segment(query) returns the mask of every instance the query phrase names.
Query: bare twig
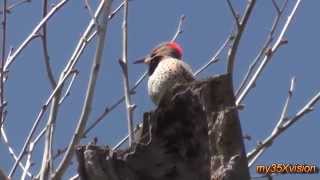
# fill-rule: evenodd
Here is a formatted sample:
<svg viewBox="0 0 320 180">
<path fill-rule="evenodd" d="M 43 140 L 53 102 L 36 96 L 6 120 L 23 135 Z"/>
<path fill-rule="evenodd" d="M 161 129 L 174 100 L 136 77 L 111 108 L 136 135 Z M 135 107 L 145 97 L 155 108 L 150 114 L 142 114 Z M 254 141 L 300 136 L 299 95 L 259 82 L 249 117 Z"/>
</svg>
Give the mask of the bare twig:
<svg viewBox="0 0 320 180">
<path fill-rule="evenodd" d="M 291 86 L 288 97 L 287 101 L 285 104 L 281 117 L 279 121 L 273 130 L 271 134 L 254 149 L 246 155 L 249 161 L 249 166 L 250 166 L 255 162 L 258 157 L 260 157 L 263 152 L 269 147 L 270 147 L 277 137 L 279 136 L 295 123 L 299 120 L 305 115 L 312 111 L 317 102 L 320 100 L 320 91 L 313 97 L 312 97 L 310 101 L 306 103 L 306 105 L 297 112 L 293 117 L 289 118 L 288 118 L 282 114 L 286 114 L 286 110 L 289 97 L 293 95 L 292 94 L 293 86 Z M 295 84 L 293 80 L 291 84 Z"/>
<path fill-rule="evenodd" d="M 55 79 L 54 77 L 50 63 L 50 59 L 48 51 L 47 34 L 47 22 L 45 22 L 42 27 L 42 33 L 40 37 L 41 37 L 42 44 L 44 56 L 44 59 L 47 75 L 52 88 L 54 88 L 56 85 Z M 43 5 L 43 12 L 42 17 L 44 18 L 47 14 L 48 0 L 44 0 Z"/>
<path fill-rule="evenodd" d="M 235 10 L 231 2 L 229 1 L 231 0 L 227 0 L 227 3 L 230 10 L 235 20 L 237 27 L 238 28 L 240 28 L 239 15 Z"/>
<path fill-rule="evenodd" d="M 272 42 L 274 38 L 274 34 L 279 24 L 281 18 L 286 7 L 288 3 L 288 0 L 286 0 L 283 4 L 280 10 L 281 11 L 278 11 L 276 16 L 273 22 L 271 29 L 263 46 L 260 50 L 258 54 L 255 59 L 254 59 L 250 65 L 246 74 L 239 86 L 238 90 L 236 92 L 236 96 L 238 96 L 243 89 L 254 71 L 253 71 L 260 60 L 266 52 L 268 48 Z"/>
<path fill-rule="evenodd" d="M 6 63 L 4 67 L 4 71 L 8 71 L 9 66 L 12 64 L 15 59 L 22 51 L 31 41 L 34 37 L 48 20 L 61 8 L 70 0 L 61 0 L 58 4 L 51 9 L 48 13 L 39 23 L 28 36 L 14 52 L 7 57 Z"/>
<path fill-rule="evenodd" d="M 229 43 L 231 39 L 231 37 L 229 36 L 220 47 L 218 50 L 208 62 L 197 70 L 194 74 L 194 76 L 196 76 L 212 64 L 217 62 L 219 60 L 218 57 L 221 53 L 222 51 L 227 45 Z"/>
<path fill-rule="evenodd" d="M 92 20 L 93 18 L 95 22 L 97 25 L 97 20 L 95 18 L 94 13 L 91 7 L 89 2 L 87 1 L 89 0 L 84 0 L 85 2 L 86 7 L 88 10 L 89 14 Z"/>
<path fill-rule="evenodd" d="M 12 10 L 20 5 L 22 5 L 22 4 L 31 2 L 31 0 L 21 0 L 16 2 L 15 2 L 10 5 L 6 8 L 6 10 L 1 10 L 0 13 L 1 14 L 5 11 L 8 13 L 11 13 Z"/>
<path fill-rule="evenodd" d="M 31 142 L 30 143 L 28 152 L 27 159 L 25 167 L 26 167 L 24 171 L 23 170 L 23 174 L 21 178 L 21 179 L 25 179 L 26 175 L 26 174 L 28 170 L 33 164 L 31 161 L 32 159 L 32 155 L 34 148 L 41 138 L 44 133 L 46 132 L 46 128 L 44 128 L 35 139 Z"/>
<path fill-rule="evenodd" d="M 3 3 L 3 18 L 1 23 L 2 25 L 2 47 L 0 63 L 0 127 L 2 127 L 2 122 L 3 124 L 2 118 L 4 110 L 4 101 L 5 103 L 4 96 L 4 66 L 5 62 L 6 46 L 6 33 L 7 27 L 6 29 L 7 21 L 7 10 L 6 12 L 7 4 L 7 0 L 4 0 Z"/>
<path fill-rule="evenodd" d="M 109 0 L 105 0 L 100 2 L 103 3 L 101 14 L 100 16 L 96 16 L 98 24 L 97 25 L 97 46 L 95 56 L 92 65 L 86 95 L 83 106 L 80 118 L 78 121 L 78 124 L 74 134 L 70 142 L 67 150 L 56 171 L 51 178 L 54 180 L 60 179 L 69 165 L 70 161 L 73 156 L 75 147 L 80 141 L 84 132 L 86 124 L 90 114 L 92 101 L 93 99 L 96 82 L 99 72 L 101 60 L 102 60 L 103 50 L 105 42 L 105 37 L 107 25 L 108 17 L 112 0 L 108 1 Z"/>
<path fill-rule="evenodd" d="M 75 180 L 79 179 L 79 174 L 77 174 L 69 178 L 69 180 Z"/>
<path fill-rule="evenodd" d="M 295 80 L 294 76 L 291 80 L 291 83 L 289 89 L 287 98 L 285 103 L 279 120 L 272 132 L 271 134 L 277 133 L 276 132 L 277 130 L 281 128 L 284 122 L 287 117 L 287 112 L 290 101 L 292 97 L 295 85 Z M 248 155 L 249 161 L 249 168 L 257 159 L 257 158 L 261 156 L 263 152 L 267 149 L 267 145 L 266 147 L 256 152 L 256 154 L 253 153 L 250 157 Z M 268 144 L 268 146 L 270 145 L 272 144 Z M 260 143 L 259 146 L 261 145 Z"/>
<path fill-rule="evenodd" d="M 128 45 L 128 0 L 125 0 L 124 9 L 123 21 L 122 28 L 122 59 L 118 61 L 120 65 L 122 70 L 123 83 L 124 87 L 124 92 L 125 100 L 127 115 L 127 120 L 129 139 L 129 146 L 136 142 L 135 141 L 133 133 L 133 105 L 131 104 L 131 100 L 129 86 L 128 67 L 127 63 Z"/>
<path fill-rule="evenodd" d="M 101 121 L 112 111 L 120 104 L 125 100 L 125 97 L 123 96 L 112 105 L 110 107 L 106 107 L 105 109 L 92 124 L 88 126 L 88 127 L 84 133 L 84 137 L 87 136 L 88 133 Z M 130 89 L 130 93 L 131 95 L 135 93 L 136 88 L 140 85 L 146 76 L 147 75 L 147 71 L 145 71 L 139 78 L 135 83 L 133 87 Z"/>
<path fill-rule="evenodd" d="M 186 15 L 181 15 L 179 21 L 179 22 L 176 33 L 175 34 L 171 40 L 171 42 L 176 41 L 176 39 L 177 39 L 179 35 L 183 33 L 183 28 L 182 27 L 186 17 L 184 16 Z"/>
<path fill-rule="evenodd" d="M 287 30 L 289 25 L 292 20 L 295 13 L 301 1 L 302 0 L 297 0 L 294 7 L 293 8 L 280 33 L 276 41 L 272 47 L 265 53 L 264 58 L 255 72 L 252 76 L 250 80 L 242 92 L 241 92 L 236 101 L 236 105 L 239 105 L 243 100 L 246 96 L 250 90 L 254 85 L 257 79 L 262 72 L 266 65 L 278 49 L 285 41 L 282 39 L 284 39 L 284 35 Z"/>
<path fill-rule="evenodd" d="M 272 2 L 277 12 L 277 14 L 281 14 L 281 10 L 279 6 L 275 0 L 272 0 Z"/>
<path fill-rule="evenodd" d="M 51 105 L 50 111 L 48 119 L 46 126 L 46 136 L 44 145 L 44 149 L 42 163 L 40 173 L 40 179 L 49 179 L 49 177 L 52 172 L 53 159 L 52 157 L 53 135 L 54 137 L 55 126 L 59 108 L 59 100 L 62 92 L 60 89 L 55 95 L 52 100 Z"/>
<path fill-rule="evenodd" d="M 112 148 L 113 151 L 117 149 L 124 143 L 128 140 L 129 136 L 128 134 L 127 136 L 126 136 L 120 141 Z M 138 130 L 140 130 L 141 127 L 142 129 L 142 124 L 140 124 L 133 130 L 135 134 Z"/>
<path fill-rule="evenodd" d="M 46 139 L 45 139 L 43 155 L 42 163 L 40 171 L 40 179 L 48 179 L 48 177 L 52 172 L 52 164 L 53 166 L 52 153 L 53 139 L 55 128 L 55 124 L 59 108 L 59 103 L 58 103 L 61 95 L 61 91 L 58 91 L 53 98 L 51 105 L 50 113 L 48 118 L 46 132 Z M 50 65 L 47 44 L 47 23 L 45 23 L 42 28 L 42 36 L 41 36 L 44 54 L 44 58 L 46 67 L 47 75 L 49 79 L 52 89 L 56 88 L 56 83 L 54 79 L 53 73 Z M 45 17 L 47 13 L 47 8 L 48 4 L 47 0 L 44 0 L 43 7 L 43 17 Z M 30 144 L 30 146 L 32 145 L 34 144 Z M 31 147 L 28 148 L 31 149 Z"/>
<path fill-rule="evenodd" d="M 64 96 L 61 97 L 59 103 L 60 104 L 62 104 L 65 100 L 70 94 L 72 86 L 76 78 L 79 73 L 79 71 L 75 70 L 74 69 L 73 74 L 70 81 L 65 93 Z"/>
<path fill-rule="evenodd" d="M 38 114 L 36 119 L 33 125 L 25 142 L 17 160 L 13 166 L 10 174 L 14 173 L 15 170 L 17 165 L 23 156 L 30 141 L 39 123 L 47 109 L 47 107 L 57 92 L 61 91 L 63 85 L 65 81 L 69 76 L 71 74 L 74 67 L 77 63 L 80 57 L 88 43 L 89 43 L 91 39 L 89 39 L 90 36 L 94 26 L 94 20 L 91 20 L 88 26 L 83 34 L 80 39 L 69 61 L 62 73 L 61 72 L 60 78 L 57 84 L 57 85 L 50 95 Z M 96 16 L 97 16 L 101 13 L 102 5 L 104 3 L 100 3 L 100 4 L 96 12 Z"/>
<path fill-rule="evenodd" d="M 234 37 L 234 40 L 229 50 L 228 55 L 227 69 L 227 73 L 230 73 L 232 78 L 233 73 L 235 60 L 237 51 L 240 43 L 241 38 L 246 27 L 247 23 L 255 5 L 256 1 L 257 0 L 252 0 L 248 1 L 246 8 L 243 15 L 240 20 L 239 25 L 237 29 L 236 33 Z"/>
<path fill-rule="evenodd" d="M 62 87 L 67 78 L 71 75 L 70 74 L 74 72 L 74 67 L 78 61 L 85 48 L 91 40 L 96 35 L 96 31 L 92 33 L 91 33 L 95 24 L 94 25 L 94 20 L 91 20 L 85 31 L 81 37 L 73 53 L 61 75 L 58 83 L 54 90 L 52 91 L 46 102 L 42 107 L 39 113 L 38 114 L 33 126 L 31 130 L 19 155 L 19 158 L 15 159 L 19 162 L 24 155 L 26 149 L 32 137 L 34 132 L 40 121 L 47 109 L 47 107 L 52 100 L 56 93 L 58 93 Z M 98 7 L 96 12 L 96 16 L 101 13 L 102 5 L 104 3 L 100 3 L 99 7 Z M 14 167 L 12 168 L 16 168 L 16 166 L 17 162 L 16 161 Z M 41 136 L 45 134 L 43 133 L 42 132 Z"/>
<path fill-rule="evenodd" d="M 12 148 L 7 137 L 4 127 L 2 126 L 0 130 L 1 130 L 1 135 L 5 145 L 7 146 L 9 153 L 16 162 L 18 159 L 18 158 L 14 151 L 13 146 Z M 32 174 L 28 171 L 26 169 L 24 165 L 20 162 L 19 163 L 19 168 L 20 166 L 23 171 L 27 171 L 27 175 L 30 177 L 32 177 Z"/>
<path fill-rule="evenodd" d="M 117 12 L 120 11 L 123 6 L 124 6 L 125 2 L 126 1 L 122 1 L 122 3 L 114 10 L 109 14 L 108 18 L 111 19 L 112 19 Z"/>
</svg>

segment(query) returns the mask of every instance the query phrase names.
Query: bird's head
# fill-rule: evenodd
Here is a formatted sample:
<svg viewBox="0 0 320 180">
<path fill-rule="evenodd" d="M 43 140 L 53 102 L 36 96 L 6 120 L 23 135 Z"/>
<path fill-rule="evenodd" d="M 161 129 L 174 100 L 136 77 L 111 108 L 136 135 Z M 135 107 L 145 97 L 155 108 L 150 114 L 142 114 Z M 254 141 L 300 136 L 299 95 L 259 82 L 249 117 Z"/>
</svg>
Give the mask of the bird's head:
<svg viewBox="0 0 320 180">
<path fill-rule="evenodd" d="M 167 57 L 170 57 L 175 59 L 182 60 L 182 55 L 183 51 L 181 47 L 178 43 L 174 42 L 165 42 L 163 43 L 162 43 L 152 50 L 152 52 L 143 58 L 134 62 L 134 64 L 144 63 L 145 64 L 149 65 L 149 75 L 151 75 L 161 60 L 162 60 Z"/>
</svg>

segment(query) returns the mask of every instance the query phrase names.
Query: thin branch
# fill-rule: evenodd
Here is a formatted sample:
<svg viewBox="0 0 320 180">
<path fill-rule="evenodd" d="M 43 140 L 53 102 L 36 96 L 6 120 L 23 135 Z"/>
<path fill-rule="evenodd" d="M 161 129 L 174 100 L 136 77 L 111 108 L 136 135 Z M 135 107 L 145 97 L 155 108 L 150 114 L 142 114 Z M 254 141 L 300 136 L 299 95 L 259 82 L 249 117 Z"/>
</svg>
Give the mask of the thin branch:
<svg viewBox="0 0 320 180">
<path fill-rule="evenodd" d="M 287 117 L 287 115 L 288 107 L 292 97 L 295 85 L 295 79 L 294 76 L 291 80 L 290 86 L 289 89 L 287 98 L 283 107 L 283 109 L 280 118 L 277 123 L 271 134 L 273 134 L 280 129 L 284 122 Z M 249 167 L 258 159 L 267 148 L 267 147 L 264 148 L 256 152 L 256 155 L 254 152 L 252 155 L 248 156 L 249 160 Z M 261 144 L 258 145 L 261 146 Z M 272 144 L 267 144 L 270 145 Z"/>
<path fill-rule="evenodd" d="M 16 155 L 14 150 L 13 147 L 12 148 L 7 137 L 4 127 L 2 126 L 0 130 L 1 130 L 1 135 L 5 145 L 7 146 L 9 153 L 16 162 L 18 159 L 17 155 Z M 18 164 L 20 168 L 24 171 L 26 171 L 26 169 L 24 165 L 20 162 L 18 163 L 20 164 Z M 30 177 L 32 177 L 32 175 L 28 170 L 27 173 L 28 171 L 27 175 Z"/>
<path fill-rule="evenodd" d="M 279 47 L 285 43 L 287 42 L 285 41 L 284 40 L 284 35 L 288 28 L 289 24 L 290 24 L 297 9 L 301 1 L 302 0 L 297 0 L 295 5 L 292 10 L 279 35 L 276 41 L 272 47 L 266 52 L 264 58 L 248 83 L 244 89 L 238 97 L 236 101 L 236 105 L 239 105 L 243 100 L 246 96 L 252 87 L 254 87 L 254 85 L 257 80 L 257 79 L 262 72 L 266 65 L 272 57 L 275 54 Z"/>
<path fill-rule="evenodd" d="M 277 14 L 281 14 L 281 10 L 279 6 L 275 0 L 272 0 L 273 5 L 275 8 L 277 12 Z"/>
<path fill-rule="evenodd" d="M 211 64 L 215 63 L 219 60 L 218 57 L 221 53 L 222 51 L 227 45 L 231 40 L 231 37 L 229 36 L 220 47 L 218 50 L 209 61 L 197 70 L 194 74 L 194 76 L 196 76 L 211 65 Z"/>
<path fill-rule="evenodd" d="M 36 130 L 39 123 L 47 109 L 48 106 L 51 101 L 55 96 L 58 91 L 59 93 L 59 88 L 60 88 L 63 82 L 62 80 L 62 83 L 58 84 L 56 88 L 52 93 L 48 99 L 47 100 L 47 101 L 42 107 L 40 111 L 37 116 L 36 120 L 35 120 L 31 129 L 20 152 L 18 157 L 13 166 L 9 174 L 10 179 L 11 178 L 13 174 L 14 174 L 18 164 L 21 160 L 22 158 L 25 154 L 27 148 Z"/>
<path fill-rule="evenodd" d="M 53 169 L 52 164 L 53 166 L 52 149 L 53 143 L 53 139 L 55 128 L 56 121 L 59 109 L 59 100 L 61 96 L 62 90 L 59 90 L 52 99 L 50 111 L 48 119 L 46 126 L 46 136 L 44 145 L 44 149 L 42 163 L 40 173 L 40 179 L 49 179 L 49 178 L 52 173 Z"/>
<path fill-rule="evenodd" d="M 182 29 L 183 25 L 184 21 L 185 21 L 186 17 L 185 15 L 181 15 L 179 21 L 179 22 L 176 33 L 175 34 L 171 40 L 171 42 L 176 41 L 176 39 L 177 39 L 179 35 L 183 33 L 183 27 Z"/>
<path fill-rule="evenodd" d="M 17 160 L 13 166 L 10 174 L 13 174 L 16 169 L 17 165 L 20 161 L 21 159 L 24 155 L 27 147 L 39 123 L 47 109 L 47 107 L 57 92 L 61 91 L 63 85 L 66 80 L 72 72 L 74 67 L 77 63 L 79 59 L 85 48 L 90 41 L 92 39 L 89 39 L 90 36 L 94 26 L 94 20 L 91 20 L 88 26 L 83 34 L 80 39 L 74 51 L 65 68 L 61 74 L 58 82 L 57 85 L 48 98 L 46 102 L 42 107 L 35 120 L 31 130 L 30 129 L 29 134 L 20 152 L 19 156 Z M 97 9 L 95 16 L 97 17 L 101 12 L 102 7 L 103 3 L 100 3 L 99 7 Z"/>
<path fill-rule="evenodd" d="M 47 22 L 45 22 L 42 27 L 42 35 L 40 36 L 41 38 L 43 50 L 44 55 L 44 59 L 47 75 L 52 88 L 54 88 L 56 86 L 56 82 L 54 78 L 54 77 L 50 63 L 50 59 L 48 50 L 47 35 Z M 43 5 L 43 10 L 42 17 L 44 18 L 47 14 L 48 0 L 44 0 Z"/>
<path fill-rule="evenodd" d="M 92 124 L 88 126 L 84 133 L 84 137 L 87 136 L 88 133 L 101 121 L 112 111 L 125 100 L 125 97 L 123 96 L 117 100 L 114 104 L 109 107 L 106 107 L 105 109 Z M 142 83 L 147 74 L 147 71 L 145 71 L 138 79 L 135 83 L 134 86 L 130 89 L 130 93 L 131 95 L 135 93 L 136 88 Z"/>
<path fill-rule="evenodd" d="M 251 166 L 262 153 L 269 147 L 270 147 L 277 137 L 279 136 L 295 123 L 308 113 L 312 112 L 313 109 L 316 104 L 320 99 L 320 90 L 315 96 L 311 98 L 312 99 L 292 117 L 290 118 L 281 118 L 279 119 L 283 122 L 278 122 L 277 124 L 270 135 L 254 149 L 246 155 L 249 161 L 249 166 Z"/>
<path fill-rule="evenodd" d="M 67 0 L 62 0 L 54 7 L 52 9 L 40 22 L 26 39 L 18 48 L 18 49 L 8 56 L 6 63 L 4 67 L 4 71 L 8 71 L 8 69 L 10 65 L 14 60 L 21 52 L 31 40 L 35 37 L 37 33 L 40 29 L 61 7 L 69 1 Z M 27 147 L 32 137 L 41 118 L 43 114 L 47 108 L 46 104 L 45 106 L 43 106 L 36 121 L 35 121 L 24 145 L 9 174 L 9 178 L 11 178 L 15 171 L 22 158 L 25 153 Z"/>
<path fill-rule="evenodd" d="M 117 143 L 112 149 L 113 151 L 117 149 L 128 140 L 129 136 L 128 134 L 127 137 L 126 135 L 123 139 L 122 137 L 122 140 Z M 135 133 L 142 128 L 142 124 L 140 124 L 137 126 L 138 127 L 134 129 L 134 133 Z"/>
<path fill-rule="evenodd" d="M 248 1 L 244 14 L 241 19 L 238 27 L 237 30 L 236 34 L 235 34 L 233 43 L 229 50 L 228 54 L 227 73 L 230 73 L 232 78 L 233 73 L 235 60 L 237 51 L 240 43 L 241 38 L 245 29 L 250 16 L 251 15 L 256 2 L 256 0 L 252 0 Z"/>
<path fill-rule="evenodd" d="M 227 0 L 227 3 L 230 10 L 235 20 L 237 27 L 238 28 L 240 28 L 239 16 L 238 13 L 237 14 L 231 2 L 229 1 L 231 0 Z"/>
<path fill-rule="evenodd" d="M 129 87 L 128 67 L 127 62 L 128 62 L 127 58 L 128 54 L 128 0 L 125 0 L 124 9 L 122 29 L 122 58 L 119 62 L 122 70 L 122 74 L 123 80 L 124 90 L 125 102 L 127 114 L 127 120 L 129 139 L 129 145 L 131 148 L 131 145 L 136 142 L 135 141 L 133 133 L 133 105 L 131 104 L 131 100 Z"/>
<path fill-rule="evenodd" d="M 238 90 L 236 92 L 236 96 L 239 96 L 240 93 L 243 89 L 247 83 L 249 79 L 254 71 L 253 71 L 260 60 L 266 52 L 268 48 L 271 44 L 273 42 L 275 30 L 276 30 L 279 24 L 281 18 L 286 7 L 287 7 L 288 1 L 289 0 L 286 0 L 283 4 L 280 10 L 277 14 L 274 20 L 270 31 L 263 46 L 260 50 L 258 54 L 255 59 L 254 59 L 250 65 L 246 74 L 239 86 Z"/>
<path fill-rule="evenodd" d="M 91 7 L 89 2 L 87 1 L 89 0 L 84 0 L 85 2 L 86 8 L 87 8 L 89 13 L 91 17 L 91 19 L 96 19 L 94 17 L 94 13 Z"/>
<path fill-rule="evenodd" d="M 34 145 L 30 143 L 29 149 L 27 155 L 27 159 L 25 167 L 25 169 L 22 174 L 21 179 L 21 180 L 25 180 L 27 175 L 27 173 L 32 164 L 31 159 L 32 158 L 31 151 L 33 151 L 34 147 Z"/>
<path fill-rule="evenodd" d="M 7 6 L 7 0 L 4 0 L 3 3 L 3 12 L 2 27 L 2 47 L 0 63 L 0 127 L 2 127 L 2 122 L 3 124 L 2 118 L 3 120 L 4 104 L 5 100 L 4 99 L 4 67 L 5 61 L 6 47 L 6 43 L 7 19 L 7 14 L 6 10 Z"/>
<path fill-rule="evenodd" d="M 69 178 L 69 180 L 75 180 L 79 179 L 79 174 L 77 174 Z"/>
<path fill-rule="evenodd" d="M 120 11 L 123 6 L 124 6 L 125 2 L 126 1 L 122 1 L 122 3 L 114 10 L 109 14 L 108 18 L 111 19 L 112 19 L 117 12 Z"/>
<path fill-rule="evenodd" d="M 91 69 L 86 95 L 83 106 L 80 118 L 78 121 L 78 124 L 74 134 L 69 144 L 68 148 L 66 152 L 55 173 L 53 174 L 52 179 L 55 180 L 61 179 L 62 176 L 66 170 L 73 156 L 75 147 L 80 141 L 84 132 L 86 124 L 90 114 L 94 93 L 97 78 L 99 73 L 101 60 L 102 60 L 103 51 L 105 42 L 105 36 L 107 27 L 108 17 L 112 0 L 108 1 L 109 0 L 105 0 L 100 2 L 103 4 L 101 14 L 100 16 L 96 16 L 98 24 L 97 25 L 97 46 Z"/>
<path fill-rule="evenodd" d="M 16 58 L 22 51 L 31 41 L 34 37 L 48 20 L 61 8 L 70 0 L 61 0 L 57 5 L 53 7 L 50 11 L 39 23 L 28 36 L 14 52 L 7 57 L 6 63 L 4 67 L 4 71 L 8 71 L 9 66 L 11 65 Z"/>
<path fill-rule="evenodd" d="M 20 5 L 24 4 L 25 3 L 29 3 L 32 1 L 30 0 L 22 0 L 15 2 L 10 5 L 6 8 L 6 10 L 4 10 L 0 11 L 0 14 L 3 14 L 4 11 L 8 12 L 6 13 L 11 13 L 12 10 Z"/>
<path fill-rule="evenodd" d="M 72 76 L 69 84 L 64 95 L 60 98 L 59 104 L 62 104 L 65 100 L 70 94 L 72 86 L 75 80 L 79 73 L 78 69 L 77 71 L 76 69 L 74 72 L 73 70 L 73 74 Z"/>
<path fill-rule="evenodd" d="M 44 128 L 34 140 L 30 143 L 27 157 L 26 166 L 25 164 L 26 169 L 23 171 L 23 175 L 22 175 L 21 179 L 25 179 L 26 175 L 26 174 L 28 171 L 28 169 L 34 164 L 30 161 L 32 160 L 32 155 L 34 148 L 41 138 L 44 133 L 46 132 L 47 128 Z"/>
</svg>

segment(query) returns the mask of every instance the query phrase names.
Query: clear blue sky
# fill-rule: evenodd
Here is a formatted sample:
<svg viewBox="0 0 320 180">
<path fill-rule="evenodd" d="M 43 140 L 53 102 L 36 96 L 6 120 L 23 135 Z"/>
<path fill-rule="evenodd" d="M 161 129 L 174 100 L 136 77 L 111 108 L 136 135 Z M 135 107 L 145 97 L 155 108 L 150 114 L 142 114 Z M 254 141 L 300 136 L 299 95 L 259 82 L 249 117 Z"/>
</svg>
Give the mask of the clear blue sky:
<svg viewBox="0 0 320 180">
<path fill-rule="evenodd" d="M 243 132 L 251 136 L 252 140 L 246 142 L 246 150 L 250 151 L 258 142 L 268 136 L 279 118 L 287 93 L 291 77 L 295 76 L 297 81 L 293 98 L 289 108 L 289 115 L 293 115 L 313 96 L 320 90 L 319 77 L 319 71 L 320 63 L 318 59 L 320 24 L 315 20 L 319 15 L 320 1 L 303 1 L 286 35 L 289 43 L 280 48 L 258 81 L 257 86 L 244 101 L 245 109 L 240 114 Z M 146 68 L 145 66 L 132 65 L 133 61 L 149 52 L 156 44 L 170 39 L 175 32 L 180 15 L 186 15 L 183 34 L 179 37 L 178 42 L 184 47 L 184 59 L 196 70 L 209 59 L 227 37 L 233 27 L 233 20 L 225 1 L 179 1 L 165 0 L 161 1 L 139 0 L 131 0 L 129 14 L 129 73 L 131 86 Z M 5 126 L 11 143 L 17 153 L 22 146 L 26 136 L 38 112 L 50 93 L 50 87 L 45 72 L 41 44 L 39 40 L 34 40 L 12 64 L 5 90 L 6 99 L 8 103 L 8 114 Z M 318 141 L 320 124 L 320 106 L 317 105 L 314 112 L 307 115 L 275 141 L 273 145 L 256 163 L 261 164 L 269 164 L 277 162 L 290 163 L 306 163 L 320 166 L 320 146 Z M 90 19 L 88 13 L 84 7 L 84 1 L 71 1 L 50 20 L 48 28 L 49 54 L 56 79 L 62 70 Z M 123 94 L 122 79 L 119 65 L 117 61 L 121 54 L 121 29 L 122 11 L 109 24 L 105 52 L 97 87 L 90 122 L 96 119 L 106 106 L 113 104 Z M 236 88 L 246 72 L 249 65 L 255 57 L 263 43 L 270 28 L 276 12 L 272 5 L 271 1 L 258 1 L 241 42 L 236 61 L 234 83 Z M 77 68 L 81 72 L 76 80 L 70 96 L 61 107 L 58 118 L 55 142 L 55 148 L 61 148 L 68 144 L 73 131 L 81 109 L 95 46 L 94 41 L 82 56 Z M 42 3 L 38 1 L 32 1 L 13 10 L 8 17 L 8 34 L 7 45 L 15 48 L 24 40 L 40 20 Z M 98 145 L 114 145 L 127 133 L 125 108 L 123 104 L 105 118 L 89 135 L 82 143 L 86 143 L 94 137 L 98 137 Z M 154 108 L 146 92 L 146 80 L 133 97 L 133 102 L 138 105 L 134 113 L 135 123 L 141 122 L 143 112 L 148 111 Z M 0 143 L 0 168 L 8 172 L 14 163 L 3 143 Z M 199 75 L 199 79 L 224 72 L 226 64 L 224 52 L 219 63 L 212 66 Z M 274 178 L 280 180 L 319 179 L 320 175 L 281 175 Z M 41 143 L 34 152 L 35 164 L 33 171 L 37 171 L 40 163 L 43 145 Z M 246 1 L 234 1 L 237 11 L 242 12 Z M 74 165 L 65 178 L 70 177 L 75 171 Z M 289 1 L 288 9 L 292 8 L 294 1 Z M 113 7 L 117 7 L 120 1 L 116 0 Z M 256 175 L 253 168 L 250 175 Z M 93 5 L 99 2 L 92 0 Z M 19 168 L 17 175 L 21 172 Z"/>
</svg>

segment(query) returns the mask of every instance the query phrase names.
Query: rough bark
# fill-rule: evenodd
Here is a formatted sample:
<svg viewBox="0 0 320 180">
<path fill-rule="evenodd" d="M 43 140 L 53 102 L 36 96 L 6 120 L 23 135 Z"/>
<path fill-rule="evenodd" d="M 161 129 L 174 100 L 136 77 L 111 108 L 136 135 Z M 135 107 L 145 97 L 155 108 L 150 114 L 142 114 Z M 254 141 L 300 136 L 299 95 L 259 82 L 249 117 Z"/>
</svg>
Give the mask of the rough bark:
<svg viewBox="0 0 320 180">
<path fill-rule="evenodd" d="M 152 112 L 145 113 L 144 116 L 143 126 L 137 134 L 137 138 L 138 142 L 129 149 L 112 151 L 107 147 L 100 147 L 93 145 L 82 146 L 77 149 L 78 171 L 81 179 L 86 180 L 100 180 L 98 179 L 114 180 L 218 180 L 222 179 L 227 180 L 244 180 L 249 179 L 249 173 L 241 129 L 233 92 L 231 79 L 229 75 L 221 75 L 201 81 L 196 81 L 185 84 L 179 84 L 173 87 L 161 101 L 158 107 Z"/>
</svg>

